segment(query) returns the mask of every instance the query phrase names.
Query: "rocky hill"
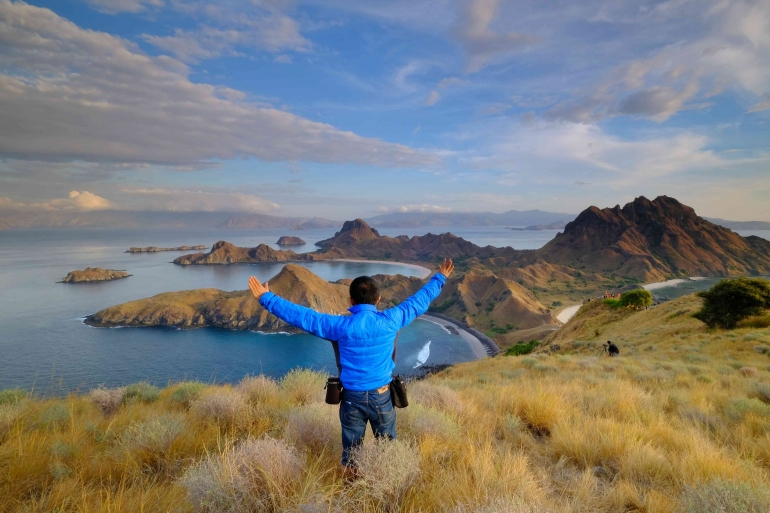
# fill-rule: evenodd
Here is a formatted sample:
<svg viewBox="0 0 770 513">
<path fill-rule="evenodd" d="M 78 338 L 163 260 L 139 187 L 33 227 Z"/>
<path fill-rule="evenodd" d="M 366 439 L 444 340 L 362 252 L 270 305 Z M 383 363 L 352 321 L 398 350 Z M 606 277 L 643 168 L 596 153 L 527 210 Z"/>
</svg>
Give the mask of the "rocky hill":
<svg viewBox="0 0 770 513">
<path fill-rule="evenodd" d="M 219 241 L 212 246 L 210 253 L 197 253 L 183 256 L 176 259 L 172 263 L 179 265 L 210 265 L 244 263 L 273 262 L 304 261 L 317 260 L 310 254 L 298 254 L 290 250 L 276 250 L 264 244 L 251 248 L 242 248 L 225 241 Z"/>
<path fill-rule="evenodd" d="M 302 239 L 295 236 L 281 236 L 275 244 L 282 246 L 293 245 L 304 245 L 307 243 Z"/>
<path fill-rule="evenodd" d="M 366 222 L 361 219 L 356 219 L 352 221 L 346 221 L 343 225 L 342 229 L 331 238 L 320 241 L 315 244 L 324 250 L 327 251 L 333 247 L 341 249 L 345 249 L 358 244 L 364 241 L 380 238 L 380 236 L 376 229 L 371 228 Z"/>
<path fill-rule="evenodd" d="M 661 196 L 652 201 L 642 196 L 622 207 L 604 208 L 590 207 L 584 211 L 548 244 L 536 252 L 537 256 L 548 262 L 599 273 L 633 277 L 645 281 L 655 281 L 678 275 L 722 276 L 744 274 L 770 274 L 770 242 L 758 237 L 742 237 L 728 229 L 710 222 L 697 215 L 694 210 L 672 198 Z"/>
<path fill-rule="evenodd" d="M 95 282 L 100 282 L 126 278 L 132 275 L 124 271 L 88 267 L 83 270 L 77 270 L 69 272 L 67 276 L 60 283 L 72 283 Z"/>
<path fill-rule="evenodd" d="M 152 297 L 107 308 L 87 317 L 85 321 L 88 325 L 104 327 L 125 326 L 171 326 L 183 328 L 195 328 L 211 326 L 235 329 L 249 329 L 269 332 L 274 331 L 297 331 L 263 309 L 248 291 L 227 292 L 215 289 L 200 289 L 185 291 L 164 293 Z M 279 274 L 270 280 L 270 289 L 283 298 L 321 312 L 346 315 L 348 306 L 348 286 L 326 282 L 304 267 L 296 265 L 286 265 Z"/>
<path fill-rule="evenodd" d="M 148 247 L 132 247 L 125 253 L 152 253 L 157 252 L 180 251 L 190 251 L 206 249 L 205 245 L 190 246 L 182 246 L 171 248 L 164 248 L 152 246 Z"/>
</svg>

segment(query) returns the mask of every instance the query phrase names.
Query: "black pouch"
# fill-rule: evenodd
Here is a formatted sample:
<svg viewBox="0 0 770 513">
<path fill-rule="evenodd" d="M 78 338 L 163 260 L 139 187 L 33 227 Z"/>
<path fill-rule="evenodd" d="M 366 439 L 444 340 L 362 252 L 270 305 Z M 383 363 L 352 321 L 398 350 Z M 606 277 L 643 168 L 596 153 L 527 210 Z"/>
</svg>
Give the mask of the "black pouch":
<svg viewBox="0 0 770 513">
<path fill-rule="evenodd" d="M 395 376 L 392 380 L 389 386 L 392 404 L 398 408 L 403 408 L 408 406 L 407 389 L 406 384 L 399 376 Z"/>
<path fill-rule="evenodd" d="M 325 403 L 335 405 L 340 404 L 341 400 L 342 385 L 341 381 L 339 377 L 329 377 L 325 386 L 326 392 L 326 396 Z"/>
</svg>

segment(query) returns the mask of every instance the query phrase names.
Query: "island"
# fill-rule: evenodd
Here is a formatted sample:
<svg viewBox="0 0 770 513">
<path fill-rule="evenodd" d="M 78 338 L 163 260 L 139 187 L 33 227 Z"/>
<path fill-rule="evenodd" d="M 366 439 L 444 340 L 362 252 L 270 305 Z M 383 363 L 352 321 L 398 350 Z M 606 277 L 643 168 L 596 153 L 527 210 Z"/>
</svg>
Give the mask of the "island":
<svg viewBox="0 0 770 513">
<path fill-rule="evenodd" d="M 281 246 L 298 245 L 304 245 L 307 243 L 302 239 L 295 236 L 283 236 L 279 238 L 276 244 Z"/>
<path fill-rule="evenodd" d="M 87 269 L 71 271 L 60 283 L 78 283 L 99 282 L 115 280 L 129 277 L 131 275 L 124 271 L 120 270 L 113 270 L 98 268 L 87 267 Z"/>
<path fill-rule="evenodd" d="M 171 248 L 162 248 L 154 246 L 146 247 L 132 247 L 125 253 L 149 253 L 171 251 L 186 251 L 205 250 L 207 246 L 203 245 L 189 246 L 182 246 Z"/>
</svg>

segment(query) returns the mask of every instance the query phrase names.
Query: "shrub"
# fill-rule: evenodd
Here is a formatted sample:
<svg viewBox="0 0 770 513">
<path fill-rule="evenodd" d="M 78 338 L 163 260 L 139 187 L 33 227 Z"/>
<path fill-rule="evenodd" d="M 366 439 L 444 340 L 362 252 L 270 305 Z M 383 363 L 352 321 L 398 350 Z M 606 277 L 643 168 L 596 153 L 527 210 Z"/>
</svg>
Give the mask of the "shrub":
<svg viewBox="0 0 770 513">
<path fill-rule="evenodd" d="M 463 402 L 459 395 L 452 389 L 444 385 L 440 385 L 425 381 L 417 381 L 410 384 L 409 390 L 410 400 L 430 408 L 435 408 L 445 411 L 458 414 L 462 413 L 463 409 Z"/>
<path fill-rule="evenodd" d="M 746 366 L 748 367 L 742 367 L 737 371 L 742 375 L 748 377 L 753 377 L 757 376 L 759 372 L 757 368 L 755 367 L 750 367 Z"/>
<path fill-rule="evenodd" d="M 459 427 L 456 422 L 449 417 L 446 413 L 417 404 L 411 405 L 410 403 L 410 407 L 399 412 L 399 417 L 403 423 L 407 425 L 406 429 L 417 438 L 429 436 L 450 440 L 456 438 L 459 434 Z"/>
<path fill-rule="evenodd" d="M 318 453 L 323 449 L 340 442 L 341 436 L 337 409 L 323 403 L 315 403 L 306 406 L 294 408 L 288 414 L 286 427 L 284 433 L 287 440 L 300 447 L 306 447 Z"/>
<path fill-rule="evenodd" d="M 106 416 L 116 412 L 120 407 L 124 400 L 126 389 L 126 387 L 115 388 L 111 389 L 101 387 L 91 391 L 90 395 L 91 399 L 102 411 Z"/>
<path fill-rule="evenodd" d="M 249 439 L 237 445 L 228 445 L 222 453 L 209 455 L 206 459 L 188 468 L 181 480 L 187 491 L 191 502 L 195 511 L 205 513 L 252 511 L 278 511 L 285 510 L 288 495 L 292 487 L 301 477 L 304 463 L 296 449 L 279 440 L 267 437 L 260 439 Z"/>
<path fill-rule="evenodd" d="M 18 405 L 8 404 L 0 404 L 0 444 L 12 429 L 20 415 L 20 409 Z"/>
<path fill-rule="evenodd" d="M 257 376 L 245 376 L 238 385 L 237 389 L 241 392 L 253 403 L 261 403 L 275 396 L 278 391 L 278 383 L 274 380 L 261 374 Z"/>
<path fill-rule="evenodd" d="M 537 364 L 538 360 L 534 358 L 524 358 L 521 360 L 521 364 L 526 367 L 530 368 Z"/>
<path fill-rule="evenodd" d="M 315 371 L 308 369 L 294 369 L 285 375 L 280 382 L 280 387 L 289 399 L 300 404 L 306 404 L 312 402 L 322 402 L 325 396 L 324 387 L 327 377 L 324 373 Z"/>
<path fill-rule="evenodd" d="M 13 388 L 0 391 L 0 405 L 10 404 L 12 405 L 16 404 L 20 402 L 28 396 L 28 391 L 18 388 Z"/>
<path fill-rule="evenodd" d="M 527 343 L 519 343 L 506 349 L 504 353 L 505 356 L 518 356 L 528 354 L 532 352 L 536 347 L 540 345 L 540 341 L 536 340 L 532 340 Z"/>
<path fill-rule="evenodd" d="M 725 408 L 725 413 L 727 417 L 737 422 L 741 421 L 746 415 L 751 414 L 760 417 L 770 418 L 770 405 L 765 404 L 756 398 L 739 398 L 731 401 Z"/>
<path fill-rule="evenodd" d="M 500 497 L 484 503 L 466 502 L 457 504 L 455 508 L 450 511 L 453 513 L 544 513 L 549 513 L 554 510 L 549 509 L 539 505 L 530 504 L 516 497 Z"/>
<path fill-rule="evenodd" d="M 70 420 L 71 413 L 69 407 L 64 402 L 56 402 L 45 409 L 41 414 L 39 423 L 43 426 L 47 426 L 63 424 Z"/>
<path fill-rule="evenodd" d="M 713 328 L 717 327 L 727 329 L 734 329 L 738 322 L 749 317 L 760 315 L 764 309 L 770 308 L 770 281 L 758 278 L 739 278 L 735 279 L 722 280 L 709 290 L 697 293 L 705 300 L 702 309 L 693 316 Z"/>
<path fill-rule="evenodd" d="M 416 447 L 400 440 L 376 440 L 374 444 L 360 446 L 354 450 L 352 455 L 357 467 L 361 481 L 371 496 L 379 502 L 381 511 L 398 511 L 401 501 L 418 476 L 420 470 L 419 465 L 419 454 Z"/>
<path fill-rule="evenodd" d="M 682 500 L 688 513 L 718 512 L 723 513 L 757 513 L 770 511 L 770 496 L 767 489 L 754 489 L 747 483 L 735 483 L 719 479 L 715 479 L 695 486 L 686 486 L 682 493 Z"/>
<path fill-rule="evenodd" d="M 121 445 L 130 452 L 142 452 L 154 455 L 160 455 L 166 453 L 174 442 L 182 433 L 185 427 L 183 418 L 178 415 L 162 415 L 142 422 L 133 423 L 123 434 L 120 440 Z"/>
<path fill-rule="evenodd" d="M 179 383 L 169 397 L 169 400 L 180 404 L 187 408 L 189 408 L 193 401 L 197 399 L 202 392 L 207 388 L 207 385 L 203 383 L 194 381 L 186 382 Z"/>
<path fill-rule="evenodd" d="M 237 423 L 245 412 L 247 407 L 246 402 L 242 394 L 231 389 L 218 389 L 204 396 L 192 403 L 191 408 L 196 414 L 203 418 L 227 425 L 232 425 Z"/>
<path fill-rule="evenodd" d="M 160 391 L 157 387 L 146 382 L 139 382 L 141 383 L 132 384 L 126 387 L 124 397 L 124 401 L 134 401 L 146 403 L 151 403 L 157 400 L 160 395 Z"/>
<path fill-rule="evenodd" d="M 650 306 L 652 303 L 653 297 L 651 293 L 644 289 L 637 289 L 622 293 L 619 306 L 639 308 L 644 308 Z"/>
</svg>

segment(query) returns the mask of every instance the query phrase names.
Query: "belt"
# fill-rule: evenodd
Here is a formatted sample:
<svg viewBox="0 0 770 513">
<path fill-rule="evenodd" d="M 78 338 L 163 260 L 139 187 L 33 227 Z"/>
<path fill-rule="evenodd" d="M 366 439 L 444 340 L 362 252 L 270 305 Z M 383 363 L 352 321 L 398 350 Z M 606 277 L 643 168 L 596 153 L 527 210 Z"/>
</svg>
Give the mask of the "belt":
<svg viewBox="0 0 770 513">
<path fill-rule="evenodd" d="M 376 390 L 377 393 L 380 394 L 384 393 L 389 390 L 389 383 L 388 385 L 384 385 L 384 386 L 377 389 Z"/>
</svg>

